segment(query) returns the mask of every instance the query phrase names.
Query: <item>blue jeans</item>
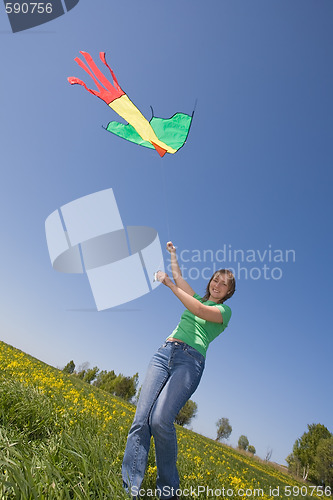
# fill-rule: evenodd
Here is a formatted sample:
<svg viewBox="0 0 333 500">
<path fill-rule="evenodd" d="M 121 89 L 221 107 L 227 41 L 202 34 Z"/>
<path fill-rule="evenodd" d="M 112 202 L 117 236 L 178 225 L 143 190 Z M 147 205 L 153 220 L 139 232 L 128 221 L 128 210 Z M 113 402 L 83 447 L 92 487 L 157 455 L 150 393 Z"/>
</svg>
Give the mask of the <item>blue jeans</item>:
<svg viewBox="0 0 333 500">
<path fill-rule="evenodd" d="M 175 495 L 175 491 L 179 488 L 179 478 L 176 465 L 177 455 L 177 441 L 174 423 L 175 418 L 181 409 L 196 389 L 201 379 L 205 363 L 205 357 L 195 349 L 182 342 L 173 342 L 167 341 L 158 350 L 151 360 L 141 391 L 134 420 L 128 436 L 122 468 L 122 475 L 125 488 L 133 497 L 137 497 L 144 476 L 150 447 L 151 435 L 154 438 L 157 470 L 157 487 L 161 498 L 165 499 Z"/>
</svg>

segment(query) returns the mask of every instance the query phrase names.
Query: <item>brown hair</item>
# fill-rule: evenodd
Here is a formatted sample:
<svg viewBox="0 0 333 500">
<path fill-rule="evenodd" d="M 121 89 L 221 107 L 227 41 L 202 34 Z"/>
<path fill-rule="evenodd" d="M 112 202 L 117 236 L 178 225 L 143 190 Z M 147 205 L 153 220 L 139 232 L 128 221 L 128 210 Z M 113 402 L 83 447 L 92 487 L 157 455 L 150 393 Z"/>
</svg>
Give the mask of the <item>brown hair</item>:
<svg viewBox="0 0 333 500">
<path fill-rule="evenodd" d="M 225 297 L 218 302 L 219 303 L 223 303 L 231 297 L 234 293 L 236 289 L 236 283 L 235 278 L 233 274 L 230 270 L 226 269 L 220 269 L 215 272 L 210 279 L 208 284 L 206 288 L 206 293 L 204 297 L 203 296 L 203 301 L 207 301 L 209 298 L 210 294 L 209 290 L 210 284 L 213 279 L 216 275 L 224 274 L 227 275 L 228 281 L 228 292 Z"/>
</svg>

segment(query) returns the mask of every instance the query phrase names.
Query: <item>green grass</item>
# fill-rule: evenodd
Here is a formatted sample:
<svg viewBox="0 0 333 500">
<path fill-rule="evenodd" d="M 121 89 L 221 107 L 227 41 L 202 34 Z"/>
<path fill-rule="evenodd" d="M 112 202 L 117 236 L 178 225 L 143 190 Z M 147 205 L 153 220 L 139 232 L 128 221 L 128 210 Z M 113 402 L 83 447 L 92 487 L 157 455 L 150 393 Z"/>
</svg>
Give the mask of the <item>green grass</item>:
<svg viewBox="0 0 333 500">
<path fill-rule="evenodd" d="M 43 363 L 0 341 L 0 499 L 38 500 L 49 499 L 129 499 L 122 488 L 121 463 L 128 432 L 136 407 Z M 274 467 L 185 429 L 177 427 L 179 450 L 178 466 L 182 488 L 197 493 L 204 487 L 209 487 L 210 491 L 189 498 L 221 498 L 224 489 L 224 498 L 233 498 L 247 497 L 268 499 L 279 498 L 314 498 L 309 486 L 301 483 Z M 152 493 L 155 488 L 156 470 L 153 445 L 149 457 L 147 472 L 142 486 L 147 492 L 147 498 L 155 498 Z M 279 489 L 279 495 L 272 496 L 271 488 Z M 289 495 L 286 486 L 297 488 Z"/>
</svg>

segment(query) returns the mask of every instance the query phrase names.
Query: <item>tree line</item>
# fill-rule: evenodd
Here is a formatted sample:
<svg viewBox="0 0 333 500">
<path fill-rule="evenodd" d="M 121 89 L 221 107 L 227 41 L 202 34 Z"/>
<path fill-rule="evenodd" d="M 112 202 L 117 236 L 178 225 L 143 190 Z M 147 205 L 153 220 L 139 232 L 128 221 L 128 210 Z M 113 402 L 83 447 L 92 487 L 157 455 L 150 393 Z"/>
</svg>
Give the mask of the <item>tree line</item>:
<svg viewBox="0 0 333 500">
<path fill-rule="evenodd" d="M 87 383 L 93 385 L 114 395 L 122 398 L 130 402 L 136 393 L 138 381 L 138 373 L 137 373 L 131 377 L 125 376 L 122 373 L 117 375 L 113 370 L 109 371 L 103 370 L 102 371 L 96 366 L 90 369 L 88 362 L 81 365 L 78 370 L 75 370 L 75 364 L 72 359 L 63 369 L 62 371 L 68 374 L 73 375 Z"/>
</svg>

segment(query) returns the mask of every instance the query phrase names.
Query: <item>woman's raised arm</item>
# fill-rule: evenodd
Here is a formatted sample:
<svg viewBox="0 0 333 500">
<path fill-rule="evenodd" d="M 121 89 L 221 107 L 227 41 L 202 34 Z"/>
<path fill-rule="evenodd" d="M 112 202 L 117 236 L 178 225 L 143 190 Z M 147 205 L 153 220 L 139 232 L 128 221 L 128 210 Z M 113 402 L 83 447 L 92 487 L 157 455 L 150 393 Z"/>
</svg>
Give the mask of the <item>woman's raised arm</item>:
<svg viewBox="0 0 333 500">
<path fill-rule="evenodd" d="M 222 315 L 220 311 L 217 307 L 208 306 L 203 304 L 198 300 L 179 287 L 177 284 L 173 283 L 167 274 L 161 271 L 157 271 L 157 279 L 162 283 L 171 289 L 171 290 L 187 309 L 195 315 L 207 321 L 218 323 L 223 323 L 223 319 Z"/>
<path fill-rule="evenodd" d="M 192 288 L 182 276 L 180 268 L 178 262 L 176 253 L 176 249 L 172 242 L 170 241 L 169 241 L 166 246 L 171 256 L 171 269 L 173 277 L 173 278 L 178 288 L 179 288 L 185 292 L 193 297 L 193 296 L 195 292 Z"/>
</svg>

